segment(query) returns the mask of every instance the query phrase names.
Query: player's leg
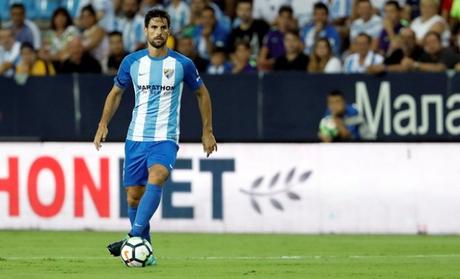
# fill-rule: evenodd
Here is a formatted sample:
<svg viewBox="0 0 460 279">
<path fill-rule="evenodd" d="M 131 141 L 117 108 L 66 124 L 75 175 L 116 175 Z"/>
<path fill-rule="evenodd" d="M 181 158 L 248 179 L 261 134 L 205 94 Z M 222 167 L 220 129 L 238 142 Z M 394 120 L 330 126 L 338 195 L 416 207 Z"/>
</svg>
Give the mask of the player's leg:
<svg viewBox="0 0 460 279">
<path fill-rule="evenodd" d="M 123 183 L 126 189 L 127 194 L 128 214 L 132 226 L 137 213 L 138 204 L 144 192 L 145 186 L 147 182 L 148 175 L 148 171 L 145 167 L 147 161 L 147 157 L 144 148 L 144 144 L 141 142 L 127 141 L 125 145 L 125 157 L 124 166 Z M 106 247 L 113 256 L 119 256 L 121 248 L 125 239 L 111 243 Z"/>
<path fill-rule="evenodd" d="M 128 216 L 130 221 L 131 227 L 132 229 L 137 213 L 137 211 L 140 200 L 143 195 L 145 190 L 145 186 L 141 185 L 143 186 L 132 186 L 126 187 L 127 198 L 128 210 Z M 150 242 L 150 240 L 151 242 L 149 230 L 150 232 L 150 226 L 151 225 L 147 224 L 146 229 L 145 227 L 143 234 L 140 236 Z"/>
<path fill-rule="evenodd" d="M 175 163 L 178 147 L 176 143 L 171 141 L 163 141 L 157 143 L 153 146 L 148 158 L 148 164 L 149 168 L 148 181 L 144 194 L 141 199 L 139 205 L 135 221 L 130 234 L 134 236 L 142 236 L 142 234 L 148 225 L 151 218 L 157 209 L 160 203 L 164 184 L 166 182 Z"/>
</svg>

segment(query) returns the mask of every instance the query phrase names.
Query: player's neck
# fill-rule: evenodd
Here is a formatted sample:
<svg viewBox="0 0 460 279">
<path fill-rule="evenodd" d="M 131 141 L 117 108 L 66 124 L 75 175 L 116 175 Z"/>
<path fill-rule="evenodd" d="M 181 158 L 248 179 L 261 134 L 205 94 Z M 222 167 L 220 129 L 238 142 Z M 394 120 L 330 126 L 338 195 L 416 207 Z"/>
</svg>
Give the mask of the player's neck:
<svg viewBox="0 0 460 279">
<path fill-rule="evenodd" d="M 168 48 L 165 46 L 161 48 L 155 48 L 151 46 L 148 47 L 149 56 L 156 58 L 160 58 L 166 56 L 168 53 Z"/>
</svg>

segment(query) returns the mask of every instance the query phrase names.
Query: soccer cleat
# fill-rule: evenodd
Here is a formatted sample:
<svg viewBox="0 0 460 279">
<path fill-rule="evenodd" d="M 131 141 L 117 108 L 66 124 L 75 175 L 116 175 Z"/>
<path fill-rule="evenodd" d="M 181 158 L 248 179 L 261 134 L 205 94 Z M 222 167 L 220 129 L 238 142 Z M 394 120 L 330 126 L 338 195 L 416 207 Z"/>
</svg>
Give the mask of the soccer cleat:
<svg viewBox="0 0 460 279">
<path fill-rule="evenodd" d="M 117 257 L 121 255 L 121 249 L 123 245 L 126 241 L 128 238 L 129 240 L 129 235 L 127 235 L 124 239 L 116 242 L 114 242 L 108 245 L 107 248 L 111 255 L 112 255 L 115 257 Z"/>
<path fill-rule="evenodd" d="M 155 257 L 152 253 L 148 258 L 145 263 L 146 266 L 153 266 L 157 264 L 157 262 Z"/>
</svg>

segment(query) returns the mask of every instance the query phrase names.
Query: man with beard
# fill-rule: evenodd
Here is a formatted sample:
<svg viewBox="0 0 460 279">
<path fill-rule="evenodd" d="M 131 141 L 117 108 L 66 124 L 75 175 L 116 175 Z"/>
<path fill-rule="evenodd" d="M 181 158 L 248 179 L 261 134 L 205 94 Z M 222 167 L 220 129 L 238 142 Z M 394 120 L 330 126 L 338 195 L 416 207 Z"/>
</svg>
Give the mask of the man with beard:
<svg viewBox="0 0 460 279">
<path fill-rule="evenodd" d="M 124 90 L 131 81 L 135 91 L 135 103 L 132 120 L 128 130 L 125 148 L 125 158 L 123 183 L 127 192 L 128 214 L 131 224 L 131 229 L 125 239 L 132 237 L 141 237 L 150 242 L 150 231 L 149 222 L 159 205 L 163 189 L 162 188 L 174 166 L 178 149 L 180 100 L 184 81 L 198 98 L 198 104 L 202 120 L 202 140 L 204 152 L 208 155 L 217 150 L 217 146 L 212 129 L 212 123 L 211 102 L 208 90 L 203 83 L 193 62 L 188 58 L 166 47 L 166 42 L 170 33 L 170 16 L 163 10 L 151 10 L 146 14 L 144 24 L 144 31 L 148 44 L 147 48 L 135 52 L 125 57 L 114 80 L 114 85 L 107 97 L 100 122 L 94 140 L 95 148 L 99 150 L 108 133 L 107 125 L 118 108 Z M 121 240 L 108 245 L 109 252 L 114 256 L 119 256 L 121 248 L 125 240 Z M 157 262 L 153 255 L 148 258 L 147 264 L 152 265 Z"/>
<path fill-rule="evenodd" d="M 123 11 L 124 17 L 120 19 L 117 25 L 121 31 L 123 35 L 123 39 L 125 51 L 132 52 L 145 47 L 145 38 L 143 34 L 143 18 L 138 13 L 139 5 L 137 0 L 124 0 L 123 5 Z"/>
</svg>

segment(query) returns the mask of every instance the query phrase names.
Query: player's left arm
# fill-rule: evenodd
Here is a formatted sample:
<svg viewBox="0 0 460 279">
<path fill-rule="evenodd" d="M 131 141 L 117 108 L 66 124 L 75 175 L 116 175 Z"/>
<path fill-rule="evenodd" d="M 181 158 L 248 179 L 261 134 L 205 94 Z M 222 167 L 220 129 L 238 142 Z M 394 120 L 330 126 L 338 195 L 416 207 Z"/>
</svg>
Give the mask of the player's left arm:
<svg viewBox="0 0 460 279">
<path fill-rule="evenodd" d="M 201 116 L 203 132 L 202 133 L 202 140 L 204 152 L 209 156 L 212 152 L 217 151 L 217 144 L 215 138 L 213 134 L 212 125 L 212 109 L 211 100 L 209 92 L 203 83 L 195 92 L 198 100 L 198 104 Z"/>
</svg>

